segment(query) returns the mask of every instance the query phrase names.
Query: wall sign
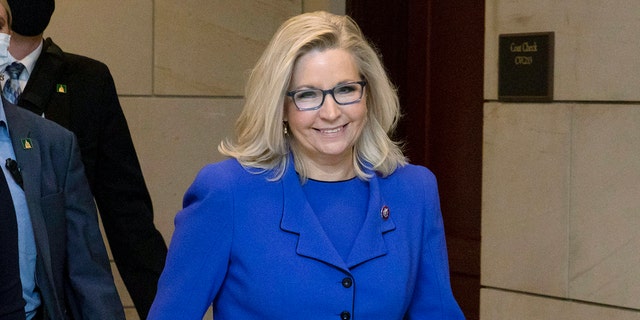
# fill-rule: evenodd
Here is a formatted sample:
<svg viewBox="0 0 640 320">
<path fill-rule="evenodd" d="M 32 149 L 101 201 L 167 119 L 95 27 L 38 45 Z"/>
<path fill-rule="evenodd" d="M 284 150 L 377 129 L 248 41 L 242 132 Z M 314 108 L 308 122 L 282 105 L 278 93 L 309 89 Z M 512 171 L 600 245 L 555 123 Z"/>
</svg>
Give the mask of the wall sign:
<svg viewBox="0 0 640 320">
<path fill-rule="evenodd" d="M 537 33 L 503 34 L 499 36 L 499 64 L 498 97 L 500 101 L 523 102 L 544 102 L 553 100 L 553 76 L 554 36 L 553 32 Z"/>
</svg>

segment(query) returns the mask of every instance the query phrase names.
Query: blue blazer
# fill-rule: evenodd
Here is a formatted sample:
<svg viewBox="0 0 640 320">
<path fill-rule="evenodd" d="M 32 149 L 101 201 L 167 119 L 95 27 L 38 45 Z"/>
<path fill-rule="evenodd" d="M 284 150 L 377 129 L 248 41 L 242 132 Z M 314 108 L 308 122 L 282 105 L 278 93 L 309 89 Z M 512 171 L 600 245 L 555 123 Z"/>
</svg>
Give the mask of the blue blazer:
<svg viewBox="0 0 640 320">
<path fill-rule="evenodd" d="M 8 102 L 2 97 L 3 105 L 15 155 L 23 177 L 24 189 L 35 238 L 37 252 L 36 271 L 36 283 L 40 292 L 44 319 L 64 320 L 69 319 L 124 319 L 124 312 L 112 276 L 106 249 L 100 232 L 95 204 L 84 171 L 75 137 L 72 133 L 52 122 Z"/>
<path fill-rule="evenodd" d="M 370 181 L 369 208 L 362 228 L 346 261 L 338 254 L 306 200 L 297 175 L 290 160 L 282 180 L 269 181 L 269 173 L 249 173 L 234 158 L 206 166 L 198 175 L 184 197 L 184 209 L 177 214 L 167 262 L 159 283 L 158 292 L 148 319 L 201 319 L 212 302 L 215 320 L 249 319 L 465 319 L 451 292 L 444 232 L 435 177 L 424 167 L 406 165 L 384 179 L 375 175 Z M 389 215 L 382 214 L 387 208 Z"/>
</svg>

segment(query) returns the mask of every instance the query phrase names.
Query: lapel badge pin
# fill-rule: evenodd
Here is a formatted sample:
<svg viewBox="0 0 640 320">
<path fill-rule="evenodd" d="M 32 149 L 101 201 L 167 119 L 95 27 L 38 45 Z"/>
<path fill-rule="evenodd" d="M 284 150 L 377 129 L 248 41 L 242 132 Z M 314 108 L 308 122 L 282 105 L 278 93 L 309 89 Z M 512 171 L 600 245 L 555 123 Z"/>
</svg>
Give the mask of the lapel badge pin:
<svg viewBox="0 0 640 320">
<path fill-rule="evenodd" d="M 67 86 L 64 84 L 57 84 L 56 89 L 57 92 L 60 93 L 67 93 Z"/>
<path fill-rule="evenodd" d="M 387 220 L 390 216 L 390 211 L 389 209 L 386 205 L 382 207 L 380 213 L 383 220 Z"/>
<path fill-rule="evenodd" d="M 32 142 L 30 138 L 24 138 L 20 140 L 22 141 L 21 142 L 23 149 L 28 150 L 28 149 L 32 149 Z"/>
</svg>

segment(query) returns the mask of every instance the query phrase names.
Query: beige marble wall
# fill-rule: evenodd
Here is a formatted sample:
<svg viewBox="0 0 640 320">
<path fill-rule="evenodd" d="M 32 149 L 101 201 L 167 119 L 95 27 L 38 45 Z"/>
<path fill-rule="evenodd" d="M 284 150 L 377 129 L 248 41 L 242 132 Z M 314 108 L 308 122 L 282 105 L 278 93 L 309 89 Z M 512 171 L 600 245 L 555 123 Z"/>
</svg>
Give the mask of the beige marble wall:
<svg viewBox="0 0 640 320">
<path fill-rule="evenodd" d="M 589 319 L 608 320 L 637 320 L 639 317 L 637 311 L 602 306 L 576 301 L 565 301 L 554 299 L 550 299 L 534 295 L 527 294 L 506 292 L 499 290 L 485 288 L 481 290 L 481 319 L 496 319 L 525 320 L 532 319 L 567 320 Z"/>
<path fill-rule="evenodd" d="M 640 81 L 640 44 L 638 40 L 640 1 L 624 0 L 615 2 L 570 0 L 564 1 L 486 0 L 485 79 L 485 118 L 484 122 L 481 278 L 481 318 L 489 319 L 640 319 L 640 249 L 640 90 L 636 89 Z M 498 34 L 555 31 L 555 48 L 554 101 L 550 103 L 502 103 L 497 101 Z"/>
<path fill-rule="evenodd" d="M 324 10 L 344 14 L 346 0 L 225 0 L 221 1 L 199 0 L 180 1 L 158 0 L 66 0 L 56 2 L 56 9 L 45 35 L 53 38 L 64 50 L 81 54 L 103 61 L 110 67 L 141 163 L 154 205 L 156 225 L 168 243 L 173 231 L 173 217 L 180 208 L 183 194 L 199 169 L 206 163 L 222 159 L 216 149 L 218 142 L 232 132 L 233 123 L 241 108 L 244 79 L 277 27 L 288 17 L 306 11 Z M 114 266 L 117 284 L 129 319 L 138 319 L 130 299 Z"/>
</svg>

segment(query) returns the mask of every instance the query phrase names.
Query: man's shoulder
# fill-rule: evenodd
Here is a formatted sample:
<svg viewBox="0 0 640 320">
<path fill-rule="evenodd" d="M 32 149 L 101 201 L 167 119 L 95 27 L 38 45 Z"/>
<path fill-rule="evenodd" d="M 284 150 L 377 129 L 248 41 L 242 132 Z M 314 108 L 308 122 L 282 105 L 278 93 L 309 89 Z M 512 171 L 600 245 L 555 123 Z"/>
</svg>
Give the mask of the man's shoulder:
<svg viewBox="0 0 640 320">
<path fill-rule="evenodd" d="M 82 66 L 87 68 L 96 69 L 108 69 L 106 64 L 98 60 L 85 56 L 73 53 L 64 52 L 65 59 L 70 65 L 75 67 Z"/>
<path fill-rule="evenodd" d="M 4 108 L 12 108 L 20 117 L 16 119 L 21 119 L 27 123 L 31 129 L 43 133 L 42 137 L 46 139 L 54 139 L 58 138 L 62 136 L 68 136 L 72 134 L 69 130 L 54 122 L 23 108 L 12 105 L 8 105 Z"/>
<path fill-rule="evenodd" d="M 58 46 L 51 38 L 46 38 L 41 57 L 47 56 L 51 59 L 55 59 L 62 60 L 66 65 L 68 69 L 84 71 L 97 71 L 108 72 L 108 68 L 106 64 L 96 59 L 82 55 L 65 51 Z"/>
</svg>

